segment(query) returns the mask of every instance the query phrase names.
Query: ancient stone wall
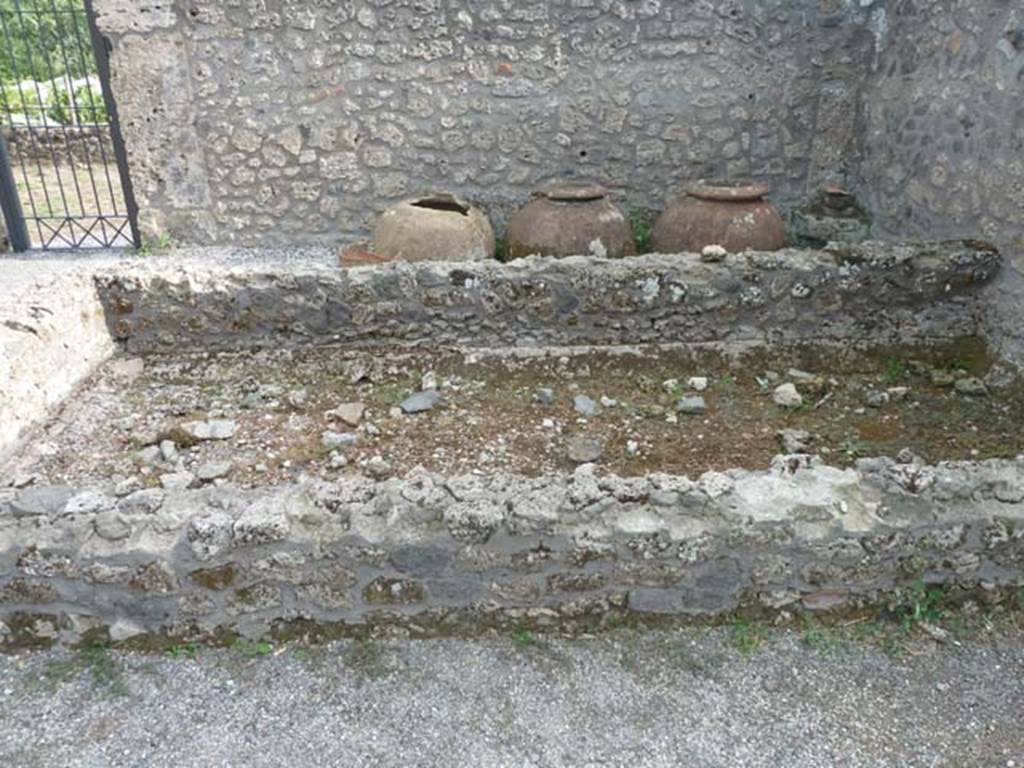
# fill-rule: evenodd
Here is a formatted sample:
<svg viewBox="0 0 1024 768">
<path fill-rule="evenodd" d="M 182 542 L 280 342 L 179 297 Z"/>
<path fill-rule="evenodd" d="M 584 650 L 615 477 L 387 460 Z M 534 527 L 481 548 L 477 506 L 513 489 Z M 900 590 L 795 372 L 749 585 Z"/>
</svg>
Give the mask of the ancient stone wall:
<svg viewBox="0 0 1024 768">
<path fill-rule="evenodd" d="M 91 630 L 121 642 L 147 633 L 194 640 L 236 632 L 260 637 L 279 622 L 354 628 L 387 623 L 421 635 L 479 630 L 494 626 L 562 626 L 579 632 L 620 621 L 629 612 L 667 617 L 727 615 L 736 610 L 840 610 L 879 601 L 921 580 L 967 590 L 1015 588 L 1024 576 L 1024 463 L 1017 461 L 924 465 L 863 459 L 856 470 L 832 468 L 809 456 L 779 456 L 767 472 L 709 472 L 696 479 L 665 475 L 627 479 L 596 474 L 592 464 L 560 477 L 471 476 L 446 478 L 419 471 L 402 479 L 358 478 L 244 491 L 228 486 L 195 491 L 140 490 L 118 498 L 110 488 L 35 487 L 20 491 L 0 490 L 0 648 L 80 639 Z"/>
<path fill-rule="evenodd" d="M 577 256 L 565 259 L 530 258 L 511 262 L 439 262 L 339 269 L 335 266 L 305 262 L 285 263 L 185 261 L 171 258 L 98 271 L 97 281 L 113 336 L 134 352 L 277 346 L 284 343 L 468 345 L 473 347 L 669 343 L 738 346 L 810 343 L 883 345 L 946 340 L 978 333 L 980 291 L 1000 273 L 1001 258 L 996 250 L 970 241 L 939 243 L 836 245 L 829 250 L 789 250 L 731 256 L 721 263 L 704 263 L 697 254 L 649 255 L 620 261 Z"/>
<path fill-rule="evenodd" d="M 190 2 L 95 0 L 99 26 L 111 43 L 113 80 L 144 230 L 187 241 L 249 244 L 335 242 L 364 230 L 372 215 L 403 196 L 443 187 L 483 203 L 499 221 L 536 186 L 554 179 L 589 178 L 608 183 L 626 205 L 659 208 L 680 185 L 704 176 L 755 177 L 772 183 L 783 206 L 802 200 L 824 180 L 848 182 L 860 164 L 859 107 L 884 28 L 884 1 L 758 0 L 600 0 L 551 2 L 380 0 L 328 3 L 305 0 L 194 0 Z"/>
<path fill-rule="evenodd" d="M 982 236 L 999 244 L 1007 256 L 1008 268 L 992 292 L 987 323 L 992 344 L 1008 357 L 1024 364 L 1024 149 L 1024 10 L 1019 3 L 960 0 L 906 0 L 889 4 L 887 43 L 881 51 L 875 77 L 867 91 L 865 154 L 860 191 L 872 209 L 877 229 L 905 236 Z"/>
</svg>

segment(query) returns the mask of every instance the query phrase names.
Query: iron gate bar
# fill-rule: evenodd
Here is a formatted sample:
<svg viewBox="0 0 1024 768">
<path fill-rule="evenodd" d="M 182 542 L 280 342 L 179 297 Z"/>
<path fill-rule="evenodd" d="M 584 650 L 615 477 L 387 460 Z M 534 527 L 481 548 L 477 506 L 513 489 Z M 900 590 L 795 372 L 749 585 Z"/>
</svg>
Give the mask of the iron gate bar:
<svg viewBox="0 0 1024 768">
<path fill-rule="evenodd" d="M 11 249 L 16 252 L 27 250 L 31 244 L 15 180 L 12 172 L 5 139 L 0 132 L 0 206 L 7 225 L 7 235 Z"/>
<path fill-rule="evenodd" d="M 83 0 L 91 37 L 93 53 L 97 66 L 97 72 L 108 117 L 109 131 L 120 178 L 132 242 L 135 248 L 141 248 L 143 244 L 138 225 L 138 209 L 129 170 L 126 147 L 121 129 L 116 102 L 112 90 L 109 63 L 110 48 L 108 40 L 102 36 L 99 30 L 93 0 Z M 80 33 L 76 26 L 76 36 Z M 91 89 L 89 93 L 91 100 L 92 96 Z"/>
<path fill-rule="evenodd" d="M 37 248 L 142 245 L 137 223 L 138 211 L 130 181 L 123 136 L 117 123 L 117 111 L 110 85 L 109 46 L 98 30 L 92 0 L 38 0 L 28 9 L 24 0 L 10 0 L 10 7 L 0 11 L 0 30 L 10 58 L 10 73 L 17 82 L 4 90 L 3 111 L 14 141 L 5 158 L 0 152 L 0 192 L 13 248 L 29 249 L 28 218 L 34 226 Z M 60 99 L 69 115 L 53 115 L 43 94 L 42 83 L 47 83 L 52 99 Z M 14 172 L 15 159 L 24 188 L 19 199 Z M 30 151 L 24 152 L 18 133 L 28 138 Z M 92 84 L 98 79 L 102 102 L 98 100 Z M 63 151 L 58 152 L 54 138 L 63 137 Z M 14 41 L 23 44 L 21 65 Z M 118 172 L 111 176 L 111 153 Z M 75 88 L 75 80 L 84 80 L 86 85 Z M 76 162 L 76 148 L 85 165 Z M 99 122 L 104 109 L 108 122 Z M 28 166 L 34 162 L 35 179 Z M 88 25 L 88 42 L 82 28 Z M 20 72 L 24 63 L 30 71 Z M 33 26 L 40 34 L 30 34 Z"/>
</svg>

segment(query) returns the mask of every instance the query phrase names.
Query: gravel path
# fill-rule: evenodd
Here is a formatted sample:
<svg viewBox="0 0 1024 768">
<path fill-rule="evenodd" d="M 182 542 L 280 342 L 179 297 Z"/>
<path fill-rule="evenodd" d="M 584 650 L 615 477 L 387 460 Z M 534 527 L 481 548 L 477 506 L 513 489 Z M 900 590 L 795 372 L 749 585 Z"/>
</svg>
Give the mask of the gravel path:
<svg viewBox="0 0 1024 768">
<path fill-rule="evenodd" d="M 924 768 L 1004 768 L 1024 765 L 1024 637 L 963 645 L 923 645 L 899 660 L 866 645 L 811 649 L 798 634 L 779 634 L 744 657 L 725 629 L 639 635 L 625 631 L 593 640 L 412 641 L 365 644 L 341 643 L 308 650 L 258 648 L 199 651 L 195 658 L 127 654 L 47 652 L 0 659 L 0 765 L 7 766 L 389 766 L 647 766 L 726 767 L 920 766 Z"/>
</svg>

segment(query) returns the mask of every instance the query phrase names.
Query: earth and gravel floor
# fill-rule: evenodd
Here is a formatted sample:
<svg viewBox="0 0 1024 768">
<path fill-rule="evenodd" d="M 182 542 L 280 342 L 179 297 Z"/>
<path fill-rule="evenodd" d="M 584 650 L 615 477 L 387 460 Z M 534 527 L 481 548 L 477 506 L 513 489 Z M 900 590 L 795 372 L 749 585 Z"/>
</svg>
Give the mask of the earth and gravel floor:
<svg viewBox="0 0 1024 768">
<path fill-rule="evenodd" d="M 842 466 L 860 457 L 911 452 L 927 461 L 1016 456 L 1024 451 L 1024 385 L 988 359 L 983 348 L 968 340 L 945 350 L 892 349 L 819 357 L 797 350 L 765 358 L 757 352 L 731 358 L 676 349 L 635 349 L 566 355 L 554 350 L 540 355 L 444 351 L 347 351 L 319 348 L 117 359 L 107 364 L 56 416 L 7 474 L 52 483 L 78 483 L 109 477 L 129 488 L 170 483 L 230 482 L 245 486 L 291 481 L 305 475 L 331 477 L 363 471 L 378 456 L 376 468 L 403 474 L 419 465 L 444 474 L 501 471 L 535 475 L 569 470 L 582 452 L 597 455 L 602 470 L 628 476 L 660 471 L 696 476 L 710 469 L 764 468 L 782 448 L 780 430 L 806 431 L 796 442 Z M 439 401 L 423 413 L 404 413 L 409 397 L 436 386 Z M 227 426 L 227 440 L 187 434 L 180 427 L 195 423 Z M 793 383 L 801 403 L 788 408 L 777 403 L 776 389 Z M 679 412 L 679 402 L 697 399 L 699 414 Z"/>
<path fill-rule="evenodd" d="M 868 639 L 867 625 L 768 627 L 745 625 L 649 632 L 622 629 L 592 638 L 568 640 L 519 634 L 478 640 L 350 641 L 315 647 L 242 643 L 227 649 L 177 648 L 167 655 L 122 653 L 104 649 L 47 651 L 0 658 L 0 764 L 9 768 L 213 766 L 473 766 L 609 766 L 693 768 L 1013 768 L 1024 763 L 1024 622 L 1004 618 L 996 623 L 983 619 L 967 634 L 952 633 L 941 642 L 918 629 L 890 634 L 885 644 Z"/>
</svg>

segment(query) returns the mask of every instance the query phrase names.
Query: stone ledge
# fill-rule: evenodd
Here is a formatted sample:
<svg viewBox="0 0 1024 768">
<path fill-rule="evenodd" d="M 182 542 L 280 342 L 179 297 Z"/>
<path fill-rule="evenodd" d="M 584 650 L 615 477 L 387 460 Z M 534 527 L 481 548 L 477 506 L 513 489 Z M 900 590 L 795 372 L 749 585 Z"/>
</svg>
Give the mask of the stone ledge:
<svg viewBox="0 0 1024 768">
<path fill-rule="evenodd" d="M 116 641 L 143 634 L 195 639 L 229 631 L 258 636 L 280 621 L 358 627 L 382 623 L 451 628 L 457 617 L 568 625 L 631 612 L 669 616 L 723 617 L 739 608 L 824 610 L 870 603 L 919 579 L 966 588 L 1024 585 L 1024 459 L 922 465 L 863 459 L 856 469 L 840 470 L 808 455 L 778 456 L 769 471 L 709 472 L 697 479 L 655 474 L 645 478 L 601 477 L 588 464 L 569 476 L 529 479 L 515 476 L 445 478 L 422 472 L 381 482 L 358 478 L 249 490 L 226 487 L 194 491 L 144 490 L 117 499 L 110 489 L 36 488 L 0 491 L 0 641 L 9 646 L 75 640 L 88 630 L 109 632 Z"/>
<path fill-rule="evenodd" d="M 730 256 L 724 263 L 707 264 L 694 254 L 644 256 L 622 260 L 533 258 L 506 264 L 496 262 L 396 264 L 343 270 L 323 264 L 219 265 L 193 261 L 144 263 L 97 274 L 97 281 L 115 337 L 136 353 L 193 348 L 218 349 L 298 343 L 405 344 L 500 346 L 682 343 L 871 342 L 878 345 L 971 335 L 978 331 L 978 295 L 1000 270 L 1001 258 L 995 248 L 968 240 L 940 243 L 834 245 L 825 250 L 791 250 Z"/>
</svg>

